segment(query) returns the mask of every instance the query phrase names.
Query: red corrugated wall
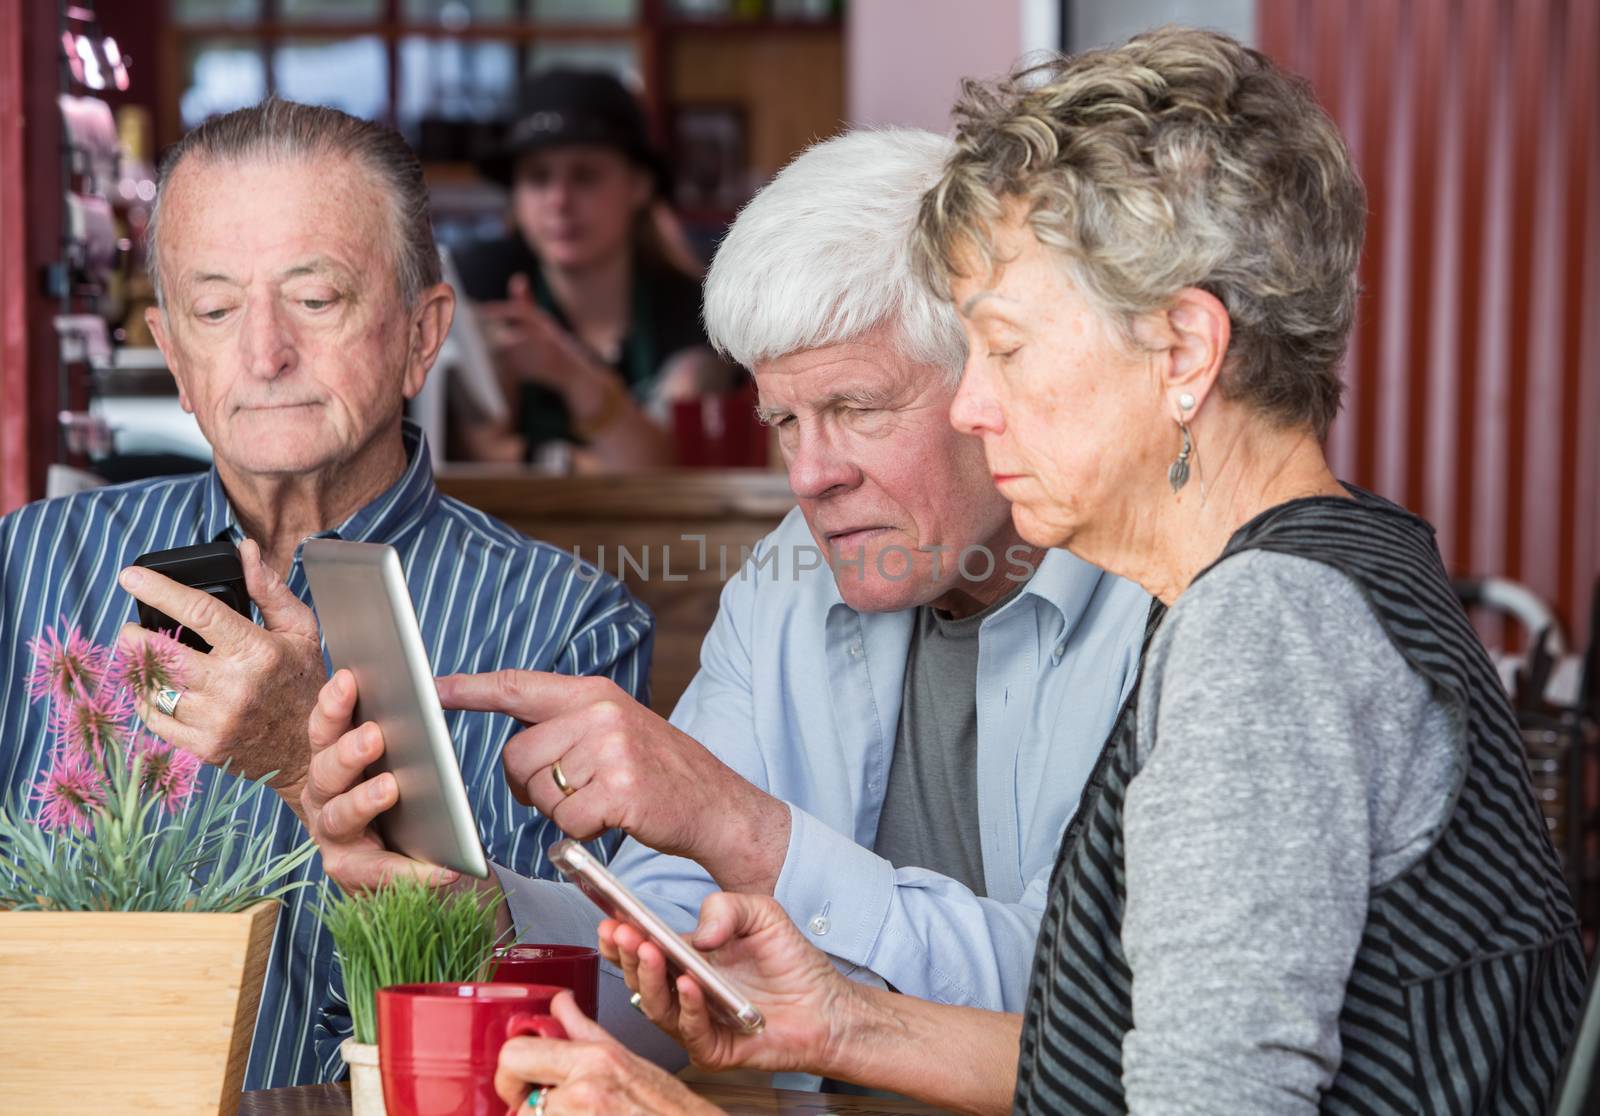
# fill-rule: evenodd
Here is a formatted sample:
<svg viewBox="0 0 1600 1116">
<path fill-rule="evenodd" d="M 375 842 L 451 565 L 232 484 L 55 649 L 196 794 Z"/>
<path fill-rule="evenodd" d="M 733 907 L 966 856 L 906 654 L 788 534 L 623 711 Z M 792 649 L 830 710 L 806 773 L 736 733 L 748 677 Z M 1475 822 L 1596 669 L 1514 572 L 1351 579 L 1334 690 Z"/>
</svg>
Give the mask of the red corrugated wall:
<svg viewBox="0 0 1600 1116">
<path fill-rule="evenodd" d="M 1558 608 L 1570 634 L 1586 641 L 1589 600 L 1600 565 L 1600 0 L 1259 0 L 1259 47 L 1309 81 L 1343 130 L 1368 185 L 1370 210 L 1361 307 L 1347 365 L 1345 409 L 1330 435 L 1330 456 L 1339 475 L 1404 504 L 1432 521 L 1451 573 L 1506 576 L 1525 583 Z M 1491 643 L 1503 633 L 1491 624 L 1484 633 Z"/>
</svg>

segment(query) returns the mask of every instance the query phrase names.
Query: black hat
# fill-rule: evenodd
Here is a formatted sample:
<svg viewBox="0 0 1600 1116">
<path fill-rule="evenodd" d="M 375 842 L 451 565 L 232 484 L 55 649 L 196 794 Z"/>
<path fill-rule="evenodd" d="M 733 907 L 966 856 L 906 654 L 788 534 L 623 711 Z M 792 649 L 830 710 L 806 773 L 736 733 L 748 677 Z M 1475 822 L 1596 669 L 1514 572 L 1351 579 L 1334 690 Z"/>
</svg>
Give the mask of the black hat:
<svg viewBox="0 0 1600 1116">
<path fill-rule="evenodd" d="M 615 148 L 652 173 L 660 194 L 668 194 L 668 168 L 650 141 L 645 116 L 639 101 L 612 74 L 596 71 L 550 69 L 531 77 L 521 89 L 516 115 L 496 148 L 478 163 L 483 174 L 509 188 L 518 157 L 545 147 L 578 144 L 592 144 Z"/>
</svg>

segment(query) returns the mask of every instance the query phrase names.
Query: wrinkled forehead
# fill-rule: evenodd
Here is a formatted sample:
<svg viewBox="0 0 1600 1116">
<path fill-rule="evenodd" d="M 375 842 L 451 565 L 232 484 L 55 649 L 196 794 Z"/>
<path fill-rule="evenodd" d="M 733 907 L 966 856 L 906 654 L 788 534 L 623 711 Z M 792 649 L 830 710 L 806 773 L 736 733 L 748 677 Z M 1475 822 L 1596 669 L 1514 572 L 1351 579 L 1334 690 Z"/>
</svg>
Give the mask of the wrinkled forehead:
<svg viewBox="0 0 1600 1116">
<path fill-rule="evenodd" d="M 756 364 L 754 371 L 762 411 L 812 411 L 838 405 L 889 407 L 908 403 L 928 391 L 941 390 L 946 380 L 934 367 L 906 359 L 885 330 L 874 330 L 858 340 L 802 350 Z"/>
<path fill-rule="evenodd" d="M 159 237 L 163 270 L 168 281 L 181 284 L 190 269 L 213 270 L 228 263 L 233 271 L 246 264 L 270 267 L 291 257 L 337 259 L 356 278 L 385 274 L 393 268 L 393 228 L 389 201 L 372 173 L 352 160 L 339 155 L 282 157 L 254 156 L 228 161 L 196 153 L 179 164 L 162 188 Z"/>
</svg>

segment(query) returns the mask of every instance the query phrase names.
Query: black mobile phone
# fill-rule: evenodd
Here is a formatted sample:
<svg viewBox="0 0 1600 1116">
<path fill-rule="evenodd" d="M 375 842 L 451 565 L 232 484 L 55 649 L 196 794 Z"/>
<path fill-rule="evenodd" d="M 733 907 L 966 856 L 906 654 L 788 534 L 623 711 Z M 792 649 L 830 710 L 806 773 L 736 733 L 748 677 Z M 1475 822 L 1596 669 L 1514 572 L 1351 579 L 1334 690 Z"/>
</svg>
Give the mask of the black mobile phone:
<svg viewBox="0 0 1600 1116">
<path fill-rule="evenodd" d="M 219 599 L 247 619 L 251 617 L 251 602 L 246 587 L 243 569 L 237 550 L 230 542 L 222 541 L 146 553 L 135 559 L 133 564 L 156 571 L 184 585 L 200 589 Z M 201 636 L 151 606 L 138 602 L 137 607 L 140 626 L 153 631 L 176 632 L 180 643 L 207 654 L 212 647 Z"/>
</svg>

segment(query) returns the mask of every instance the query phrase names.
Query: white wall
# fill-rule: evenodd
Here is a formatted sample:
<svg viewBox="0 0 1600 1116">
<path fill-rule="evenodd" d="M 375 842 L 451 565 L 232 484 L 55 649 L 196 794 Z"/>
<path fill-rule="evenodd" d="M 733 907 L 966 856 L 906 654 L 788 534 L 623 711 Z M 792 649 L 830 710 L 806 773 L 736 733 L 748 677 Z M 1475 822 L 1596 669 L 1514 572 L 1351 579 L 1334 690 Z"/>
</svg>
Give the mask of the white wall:
<svg viewBox="0 0 1600 1116">
<path fill-rule="evenodd" d="M 964 76 L 994 77 L 1008 70 L 1023 48 L 1023 0 L 853 0 L 847 6 L 846 47 L 846 116 L 851 125 L 903 125 L 944 132 L 949 128 L 948 112 Z"/>
<path fill-rule="evenodd" d="M 1105 45 L 1168 22 L 1223 30 L 1248 44 L 1255 39 L 1256 0 L 1075 0 L 1067 5 L 1069 24 L 1063 35 L 1060 0 L 852 0 L 847 6 L 846 45 L 846 116 L 851 125 L 904 125 L 944 132 L 949 128 L 948 112 L 963 77 L 995 77 L 1009 70 L 1021 55 L 1065 45 L 1076 50 Z"/>
<path fill-rule="evenodd" d="M 1248 45 L 1254 45 L 1257 0 L 1079 0 L 1068 5 L 1069 24 L 1064 41 L 1069 50 L 1078 51 L 1120 42 L 1140 32 L 1170 23 L 1221 31 Z"/>
</svg>

